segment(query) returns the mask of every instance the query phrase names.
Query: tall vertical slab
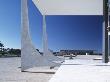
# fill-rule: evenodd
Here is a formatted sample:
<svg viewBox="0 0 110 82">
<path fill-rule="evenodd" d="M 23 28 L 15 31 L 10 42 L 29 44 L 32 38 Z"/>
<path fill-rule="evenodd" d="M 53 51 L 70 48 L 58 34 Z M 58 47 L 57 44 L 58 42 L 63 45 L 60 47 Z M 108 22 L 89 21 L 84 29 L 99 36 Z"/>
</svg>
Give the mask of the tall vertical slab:
<svg viewBox="0 0 110 82">
<path fill-rule="evenodd" d="M 48 54 L 48 45 L 47 38 L 46 25 L 45 15 L 43 15 L 43 48 L 44 56 L 47 52 Z"/>
<path fill-rule="evenodd" d="M 40 55 L 40 54 L 36 49 L 32 43 L 31 37 L 29 31 L 29 25 L 28 10 L 28 5 L 27 4 L 28 0 L 21 0 L 21 28 L 22 26 L 21 33 L 21 71 L 23 71 L 29 68 L 39 66 L 55 66 L 58 64 L 48 61 L 44 56 Z"/>
<path fill-rule="evenodd" d="M 44 55 L 42 56 L 44 56 L 50 61 L 64 61 L 64 59 L 63 58 L 59 58 L 53 55 L 53 54 L 48 48 L 48 42 L 47 35 L 46 26 L 46 22 L 45 15 L 43 15 L 43 51 Z"/>
</svg>

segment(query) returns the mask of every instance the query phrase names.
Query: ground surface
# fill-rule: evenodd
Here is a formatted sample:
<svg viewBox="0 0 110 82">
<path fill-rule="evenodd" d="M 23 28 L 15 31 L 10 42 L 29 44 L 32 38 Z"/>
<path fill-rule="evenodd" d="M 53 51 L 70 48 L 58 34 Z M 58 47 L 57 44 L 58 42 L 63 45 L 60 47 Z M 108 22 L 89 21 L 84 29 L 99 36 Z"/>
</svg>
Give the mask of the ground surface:
<svg viewBox="0 0 110 82">
<path fill-rule="evenodd" d="M 0 82 L 110 82 L 110 66 L 109 62 L 108 64 L 101 63 L 103 62 L 100 60 L 93 60 L 94 58 L 99 59 L 102 57 L 100 56 L 78 56 L 74 58 L 72 59 L 74 60 L 68 60 L 68 58 L 65 58 L 66 60 L 60 67 L 55 74 L 45 73 L 36 73 L 24 72 L 20 72 L 20 68 L 21 64 L 20 66 L 21 61 L 20 58 L 15 57 L 13 58 L 0 58 Z M 34 68 L 30 70 L 34 71 L 33 72 L 37 70 Z M 42 71 L 42 69 L 38 68 L 36 69 Z"/>
<path fill-rule="evenodd" d="M 110 63 L 106 64 L 101 62 L 103 61 L 101 60 L 93 60 L 94 58 L 98 59 L 101 57 L 99 56 L 78 56 L 72 60 L 66 60 L 57 71 L 55 75 L 53 75 L 53 76 L 50 80 L 49 82 L 110 82 Z"/>
<path fill-rule="evenodd" d="M 53 74 L 41 73 L 34 73 L 24 72 L 20 72 L 20 65 L 21 67 L 20 62 L 21 62 L 20 58 L 15 57 L 13 58 L 0 58 L 0 82 L 48 82 L 50 78 L 51 78 Z"/>
</svg>

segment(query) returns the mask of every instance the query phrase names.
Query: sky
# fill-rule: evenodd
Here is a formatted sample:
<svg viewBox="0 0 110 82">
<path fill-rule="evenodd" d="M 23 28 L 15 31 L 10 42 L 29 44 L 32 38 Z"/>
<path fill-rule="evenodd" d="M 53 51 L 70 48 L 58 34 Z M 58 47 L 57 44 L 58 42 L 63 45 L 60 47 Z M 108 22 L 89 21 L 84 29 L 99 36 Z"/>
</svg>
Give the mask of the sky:
<svg viewBox="0 0 110 82">
<path fill-rule="evenodd" d="M 46 16 L 47 31 L 48 37 L 48 41 L 49 49 L 56 51 L 58 51 L 64 49 L 71 49 L 80 50 L 78 49 L 90 50 L 88 49 L 99 51 L 97 52 L 101 52 L 102 48 L 102 24 L 103 20 L 102 16 L 74 16 L 70 15 L 72 16 Z M 14 48 L 20 48 L 21 46 L 21 8 L 21 4 L 20 0 L 0 0 L 0 36 L 0 40 L 3 44 L 4 42 L 5 47 Z M 38 48 L 41 52 L 42 50 L 42 16 L 38 9 L 35 6 L 31 0 L 29 0 L 28 4 L 29 10 L 30 29 L 30 31 L 32 39 L 33 42 L 37 49 Z"/>
</svg>

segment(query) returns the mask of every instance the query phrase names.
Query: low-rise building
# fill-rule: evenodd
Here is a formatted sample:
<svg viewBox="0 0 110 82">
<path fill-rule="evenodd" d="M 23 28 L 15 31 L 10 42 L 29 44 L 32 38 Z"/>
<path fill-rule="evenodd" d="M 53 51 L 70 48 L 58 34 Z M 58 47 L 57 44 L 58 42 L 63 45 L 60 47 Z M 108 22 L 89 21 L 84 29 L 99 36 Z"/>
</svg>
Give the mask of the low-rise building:
<svg viewBox="0 0 110 82">
<path fill-rule="evenodd" d="M 88 55 L 86 54 L 93 55 L 94 54 L 94 50 L 60 50 L 59 54 L 58 52 L 57 55 L 61 56 L 73 54 L 74 55 Z"/>
</svg>

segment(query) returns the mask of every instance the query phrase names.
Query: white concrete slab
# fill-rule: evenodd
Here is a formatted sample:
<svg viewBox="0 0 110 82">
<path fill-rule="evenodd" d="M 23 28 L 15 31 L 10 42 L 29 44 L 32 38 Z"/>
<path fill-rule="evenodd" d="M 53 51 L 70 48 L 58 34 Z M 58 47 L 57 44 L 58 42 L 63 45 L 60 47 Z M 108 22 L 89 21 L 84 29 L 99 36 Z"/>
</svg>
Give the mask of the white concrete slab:
<svg viewBox="0 0 110 82">
<path fill-rule="evenodd" d="M 103 61 L 99 60 L 89 60 L 79 59 L 76 59 L 72 60 L 66 60 L 61 66 L 56 73 L 50 80 L 49 82 L 110 82 L 110 62 L 109 64 L 101 63 Z"/>
<path fill-rule="evenodd" d="M 103 0 L 32 0 L 43 16 L 44 15 L 103 15 Z"/>
</svg>

